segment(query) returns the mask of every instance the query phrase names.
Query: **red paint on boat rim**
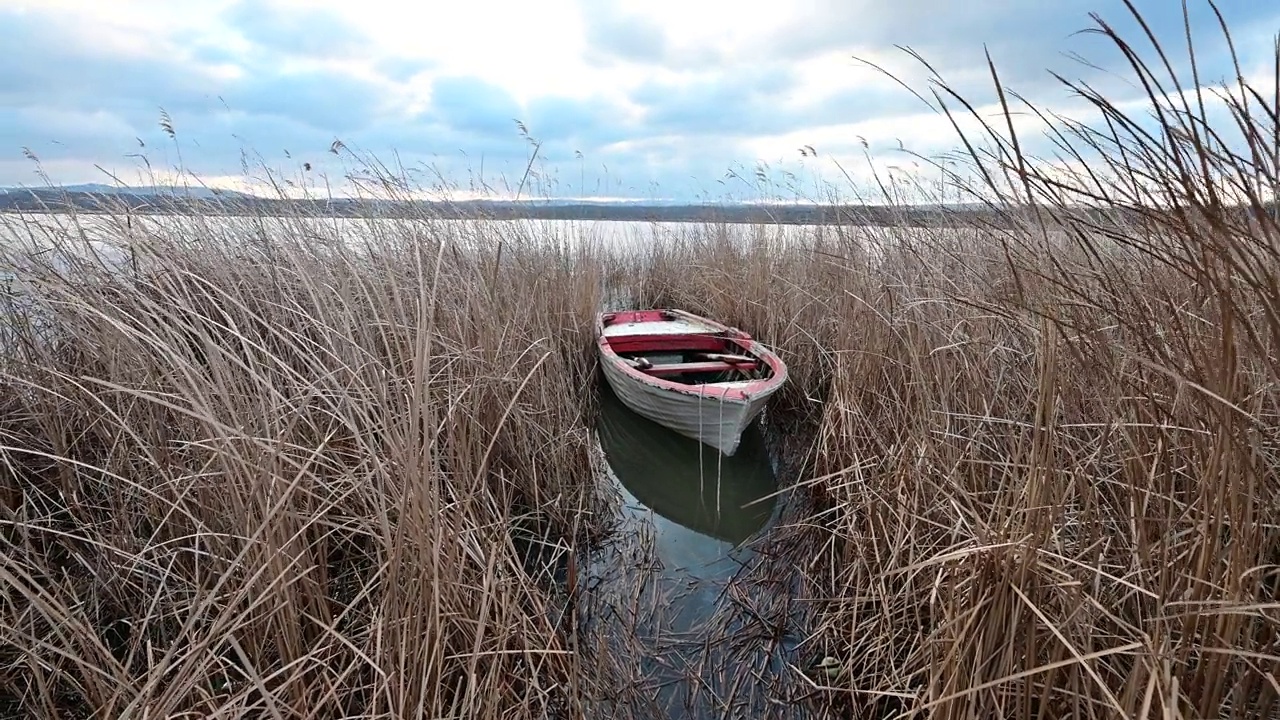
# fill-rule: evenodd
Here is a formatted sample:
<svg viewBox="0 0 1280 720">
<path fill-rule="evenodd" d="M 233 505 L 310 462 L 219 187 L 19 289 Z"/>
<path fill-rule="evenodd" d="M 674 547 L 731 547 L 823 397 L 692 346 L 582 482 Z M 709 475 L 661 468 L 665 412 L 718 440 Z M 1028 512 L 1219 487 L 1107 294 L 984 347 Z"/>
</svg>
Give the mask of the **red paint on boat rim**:
<svg viewBox="0 0 1280 720">
<path fill-rule="evenodd" d="M 605 358 L 626 374 L 654 387 L 682 394 L 716 398 L 733 402 L 747 402 L 754 396 L 786 380 L 786 367 L 777 355 L 745 332 L 709 319 L 664 309 L 607 312 L 599 315 L 597 321 L 597 342 Z M 653 376 L 632 367 L 612 348 L 612 341 L 639 338 L 656 342 L 660 338 L 674 341 L 707 338 L 729 341 L 741 347 L 770 367 L 773 376 L 734 387 L 718 387 L 714 384 L 688 385 Z M 611 338 L 605 335 L 604 328 L 621 323 L 669 322 L 683 320 L 705 324 L 711 328 L 711 332 L 705 333 L 621 335 Z"/>
</svg>

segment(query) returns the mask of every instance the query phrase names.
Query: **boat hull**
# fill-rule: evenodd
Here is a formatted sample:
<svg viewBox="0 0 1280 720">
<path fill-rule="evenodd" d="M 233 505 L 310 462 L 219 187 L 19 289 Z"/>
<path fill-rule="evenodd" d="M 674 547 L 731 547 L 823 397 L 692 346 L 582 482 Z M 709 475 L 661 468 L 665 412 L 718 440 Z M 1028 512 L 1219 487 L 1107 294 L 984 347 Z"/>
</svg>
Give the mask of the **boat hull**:
<svg viewBox="0 0 1280 720">
<path fill-rule="evenodd" d="M 618 399 L 635 413 L 682 435 L 699 441 L 727 456 L 732 456 L 737 451 L 743 433 L 763 412 L 770 398 L 786 380 L 785 367 L 775 355 L 740 331 L 679 311 L 661 311 L 671 318 L 672 327 L 699 325 L 718 336 L 728 336 L 772 369 L 772 378 L 752 381 L 698 384 L 681 384 L 646 375 L 613 351 L 602 320 L 599 327 L 600 339 L 599 349 L 603 375 Z M 659 345 L 664 331 L 649 321 L 630 324 L 644 329 L 640 332 L 647 337 L 657 337 Z"/>
<path fill-rule="evenodd" d="M 772 392 L 764 393 L 744 402 L 716 397 L 707 391 L 687 394 L 660 388 L 630 376 L 615 362 L 603 362 L 602 367 L 603 373 L 612 390 L 625 405 L 633 411 L 680 434 L 700 441 L 730 457 L 736 452 L 743 433 L 764 409 Z"/>
</svg>

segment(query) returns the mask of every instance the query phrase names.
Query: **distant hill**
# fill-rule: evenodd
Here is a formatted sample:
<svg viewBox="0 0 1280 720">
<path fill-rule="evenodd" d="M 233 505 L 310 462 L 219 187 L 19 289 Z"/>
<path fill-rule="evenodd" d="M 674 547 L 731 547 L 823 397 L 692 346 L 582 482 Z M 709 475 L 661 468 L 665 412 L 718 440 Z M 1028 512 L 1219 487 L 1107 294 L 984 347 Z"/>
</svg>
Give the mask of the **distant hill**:
<svg viewBox="0 0 1280 720">
<path fill-rule="evenodd" d="M 59 197 L 65 195 L 74 196 L 79 195 L 161 197 L 184 197 L 198 199 L 250 199 L 254 196 L 234 191 L 201 187 L 161 186 L 134 186 L 124 187 L 95 183 L 59 186 L 29 187 L 0 187 L 0 196 L 26 194 L 41 197 Z"/>
<path fill-rule="evenodd" d="M 948 227 L 1003 220 L 997 213 L 979 203 L 959 206 L 924 205 L 904 207 L 854 204 L 724 203 L 693 203 L 665 200 L 536 199 L 517 201 L 479 199 L 454 201 L 387 201 L 356 199 L 293 199 L 267 198 L 236 192 L 202 188 L 140 187 L 123 188 L 98 184 L 57 187 L 0 189 L 0 212 L 46 213 L 73 210 L 84 213 L 128 212 L 134 214 L 199 214 L 213 216 L 260 215 L 264 216 L 363 217 L 403 218 L 424 216 L 445 219 L 520 219 L 664 222 L 718 222 L 722 223 Z"/>
</svg>

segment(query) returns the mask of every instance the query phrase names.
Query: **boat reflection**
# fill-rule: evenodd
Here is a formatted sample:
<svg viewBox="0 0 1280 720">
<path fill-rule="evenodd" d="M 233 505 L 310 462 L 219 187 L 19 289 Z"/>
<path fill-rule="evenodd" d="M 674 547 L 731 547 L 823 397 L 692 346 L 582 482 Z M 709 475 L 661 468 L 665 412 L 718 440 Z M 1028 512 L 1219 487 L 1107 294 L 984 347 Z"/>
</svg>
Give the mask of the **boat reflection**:
<svg viewBox="0 0 1280 720">
<path fill-rule="evenodd" d="M 678 538 L 664 536 L 675 530 L 682 536 L 690 532 L 717 541 L 704 548 L 686 548 L 698 554 L 724 555 L 724 544 L 738 546 L 767 524 L 774 511 L 776 482 L 758 426 L 749 427 L 736 454 L 726 458 L 716 450 L 697 441 L 678 434 L 629 410 L 603 382 L 600 391 L 600 417 L 597 434 L 612 472 L 626 492 L 666 522 L 658 522 L 659 544 L 670 545 Z"/>
</svg>

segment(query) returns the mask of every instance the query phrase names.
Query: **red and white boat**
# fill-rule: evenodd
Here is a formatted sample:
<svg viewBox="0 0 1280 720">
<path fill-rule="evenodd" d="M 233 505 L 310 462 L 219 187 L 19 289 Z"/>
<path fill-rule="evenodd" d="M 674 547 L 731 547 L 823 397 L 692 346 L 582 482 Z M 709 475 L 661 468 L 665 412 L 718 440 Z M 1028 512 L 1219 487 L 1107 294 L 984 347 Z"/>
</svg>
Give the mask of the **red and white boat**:
<svg viewBox="0 0 1280 720">
<path fill-rule="evenodd" d="M 744 332 L 675 308 L 601 313 L 597 322 L 598 348 L 605 378 L 618 398 L 634 412 L 676 432 L 698 440 L 731 457 L 736 451 L 743 433 L 764 409 L 767 401 L 787 380 L 786 366 L 776 354 Z"/>
</svg>

